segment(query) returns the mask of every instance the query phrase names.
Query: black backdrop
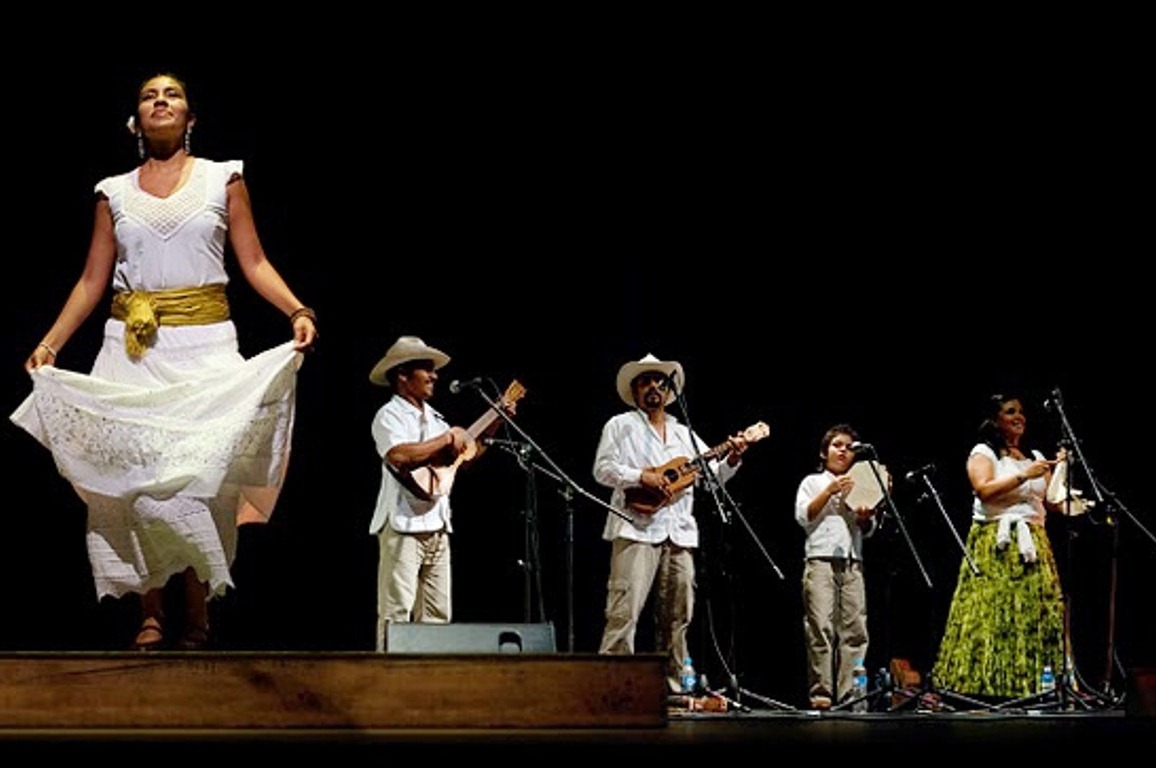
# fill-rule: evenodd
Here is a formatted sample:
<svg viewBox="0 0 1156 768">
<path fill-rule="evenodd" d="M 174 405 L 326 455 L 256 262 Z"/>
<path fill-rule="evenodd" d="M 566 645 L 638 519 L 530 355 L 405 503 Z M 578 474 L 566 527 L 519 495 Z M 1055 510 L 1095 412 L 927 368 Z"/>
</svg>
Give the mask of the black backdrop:
<svg viewBox="0 0 1156 768">
<path fill-rule="evenodd" d="M 1076 662 L 1087 681 L 1156 661 L 1147 587 L 1156 552 L 1149 501 L 1147 283 L 1140 275 L 1138 157 L 1136 113 L 1103 75 L 1126 65 L 1127 52 L 1095 69 L 1082 54 L 1041 65 L 1026 49 L 959 49 L 938 57 L 934 39 L 920 46 L 924 64 L 895 52 L 837 58 L 821 46 L 798 58 L 716 38 L 711 48 L 556 40 L 458 48 L 427 34 L 421 55 L 319 53 L 304 45 L 211 63 L 183 57 L 65 66 L 49 56 L 6 61 L 1 79 L 11 102 L 30 109 L 10 116 L 8 220 L 10 283 L 1 368 L 10 411 L 29 390 L 21 362 L 54 319 L 81 267 L 92 220 L 92 185 L 136 161 L 124 124 L 140 77 L 170 67 L 186 77 L 199 110 L 194 151 L 212 158 L 243 158 L 264 245 L 287 281 L 319 313 L 322 341 L 301 370 L 294 456 L 279 508 L 269 525 L 243 528 L 234 591 L 214 609 L 221 645 L 241 649 L 366 650 L 373 644 L 376 543 L 366 532 L 380 476 L 368 425 L 388 391 L 369 384 L 367 373 L 398 334 L 416 334 L 453 356 L 433 404 L 464 425 L 485 408 L 476 392 L 448 393 L 448 380 L 481 376 L 499 390 L 516 378 L 526 387 L 517 422 L 574 483 L 604 498 L 589 472 L 601 423 L 622 408 L 613 388 L 618 366 L 649 352 L 684 364 L 690 422 L 710 444 L 761 419 L 771 427 L 728 488 L 741 514 L 724 525 L 704 497 L 698 511 L 706 535 L 693 646 L 699 668 L 720 683 L 729 668 L 744 688 L 799 705 L 805 694 L 799 579 L 802 532 L 791 516 L 795 486 L 815 465 L 820 434 L 833 422 L 851 421 L 894 473 L 897 519 L 867 546 L 873 668 L 901 655 L 925 669 L 936 644 L 962 555 L 950 527 L 965 534 L 969 500 L 964 465 L 987 394 L 1013 387 L 1024 390 L 1032 435 L 1050 453 L 1060 436 L 1059 420 L 1041 406 L 1057 387 L 1091 468 L 1120 503 L 1115 528 L 1095 514 L 1051 526 L 1071 596 Z M 597 648 L 609 544 L 599 539 L 605 510 L 579 496 L 568 507 L 554 478 L 535 470 L 536 499 L 527 505 L 528 472 L 497 449 L 456 479 L 455 619 L 465 622 L 553 621 L 562 651 Z M 133 627 L 125 605 L 94 602 L 84 547 L 84 510 L 40 447 L 12 425 L 2 431 L 10 496 L 0 579 L 8 596 L 0 648 L 23 650 L 120 648 Z M 286 340 L 288 325 L 239 279 L 230 291 L 245 353 Z M 102 318 L 93 317 L 61 353 L 61 366 L 85 371 L 95 351 Z M 907 471 L 930 463 L 947 516 L 901 480 Z M 544 618 L 519 562 L 539 561 Z M 575 532 L 570 573 L 565 533 Z"/>
</svg>

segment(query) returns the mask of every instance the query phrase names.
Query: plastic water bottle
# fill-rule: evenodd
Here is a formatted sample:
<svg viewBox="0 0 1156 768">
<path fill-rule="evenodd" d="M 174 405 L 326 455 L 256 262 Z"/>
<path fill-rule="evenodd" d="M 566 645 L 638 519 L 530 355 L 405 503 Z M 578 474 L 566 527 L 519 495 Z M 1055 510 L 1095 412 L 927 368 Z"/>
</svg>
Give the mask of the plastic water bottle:
<svg viewBox="0 0 1156 768">
<path fill-rule="evenodd" d="M 688 694 L 692 694 L 696 692 L 697 686 L 697 675 L 693 665 L 691 657 L 687 656 L 683 661 L 680 677 L 680 681 L 682 692 Z"/>
<path fill-rule="evenodd" d="M 1040 689 L 1042 693 L 1050 693 L 1054 691 L 1056 682 L 1053 668 L 1049 665 L 1045 665 L 1041 673 L 1040 684 Z"/>
<path fill-rule="evenodd" d="M 862 658 L 855 660 L 852 672 L 851 700 L 853 712 L 867 712 L 869 708 L 868 695 L 868 673 Z"/>
</svg>

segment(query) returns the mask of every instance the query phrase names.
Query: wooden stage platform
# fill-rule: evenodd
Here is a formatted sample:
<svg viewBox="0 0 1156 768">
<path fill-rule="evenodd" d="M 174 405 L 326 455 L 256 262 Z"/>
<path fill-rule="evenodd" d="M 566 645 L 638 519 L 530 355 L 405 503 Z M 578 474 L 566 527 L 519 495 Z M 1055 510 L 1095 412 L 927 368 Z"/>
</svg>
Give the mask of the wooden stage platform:
<svg viewBox="0 0 1156 768">
<path fill-rule="evenodd" d="M 1156 746 L 1156 720 L 1149 711 L 1131 712 L 1122 707 L 1096 711 L 868 712 L 808 712 L 758 698 L 734 701 L 726 712 L 690 712 L 668 709 L 661 656 L 611 656 L 568 654 L 457 654 L 150 652 L 0 654 L 0 756 L 34 754 L 47 759 L 68 750 L 88 756 L 103 750 L 119 756 L 140 747 L 150 756 L 162 749 L 168 763 L 252 750 L 252 756 L 324 757 L 410 748 L 423 755 L 483 756 L 494 753 L 564 758 L 579 754 L 675 754 L 700 757 L 741 749 L 817 757 L 849 751 L 928 759 L 1023 747 L 1056 756 Z"/>
<path fill-rule="evenodd" d="M 654 655 L 623 656 L 538 654 L 385 654 L 372 652 L 324 653 L 107 652 L 103 653 L 19 653 L 0 656 L 0 729 L 101 729 L 338 730 L 361 731 L 406 728 L 658 728 L 667 722 L 662 658 Z"/>
</svg>

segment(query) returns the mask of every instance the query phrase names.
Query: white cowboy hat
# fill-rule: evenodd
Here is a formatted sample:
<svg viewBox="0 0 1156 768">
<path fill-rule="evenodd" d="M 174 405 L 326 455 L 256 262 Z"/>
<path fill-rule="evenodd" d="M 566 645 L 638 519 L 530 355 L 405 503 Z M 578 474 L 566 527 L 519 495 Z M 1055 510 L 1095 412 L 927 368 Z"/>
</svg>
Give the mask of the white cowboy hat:
<svg viewBox="0 0 1156 768">
<path fill-rule="evenodd" d="M 415 336 L 401 336 L 397 340 L 374 367 L 369 376 L 370 382 L 382 386 L 389 386 L 387 371 L 402 363 L 418 360 L 432 360 L 435 370 L 439 369 L 450 361 L 450 357 L 442 351 L 426 345 L 422 339 Z"/>
<path fill-rule="evenodd" d="M 648 354 L 641 359 L 624 364 L 619 370 L 616 383 L 617 391 L 624 402 L 633 407 L 637 407 L 631 386 L 634 379 L 643 372 L 658 372 L 669 377 L 675 386 L 667 390 L 664 404 L 669 404 L 674 400 L 676 393 L 674 387 L 681 389 L 685 383 L 683 368 L 679 362 L 671 361 L 661 361 L 652 354 Z"/>
</svg>

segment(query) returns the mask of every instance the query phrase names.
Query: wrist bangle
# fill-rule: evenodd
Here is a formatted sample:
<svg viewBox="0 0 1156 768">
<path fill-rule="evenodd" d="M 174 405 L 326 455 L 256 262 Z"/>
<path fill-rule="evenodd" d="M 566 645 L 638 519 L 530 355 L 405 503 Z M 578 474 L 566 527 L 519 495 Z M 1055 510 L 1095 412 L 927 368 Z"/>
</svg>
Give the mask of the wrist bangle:
<svg viewBox="0 0 1156 768">
<path fill-rule="evenodd" d="M 51 354 L 54 358 L 57 357 L 57 351 L 51 346 L 47 342 L 42 341 L 37 344 L 37 348 L 43 348 Z"/>
<path fill-rule="evenodd" d="M 290 313 L 289 319 L 291 324 L 299 317 L 304 316 L 308 317 L 316 326 L 317 320 L 315 310 L 304 306 Z"/>
</svg>

